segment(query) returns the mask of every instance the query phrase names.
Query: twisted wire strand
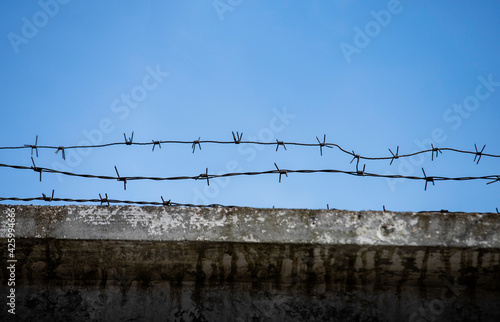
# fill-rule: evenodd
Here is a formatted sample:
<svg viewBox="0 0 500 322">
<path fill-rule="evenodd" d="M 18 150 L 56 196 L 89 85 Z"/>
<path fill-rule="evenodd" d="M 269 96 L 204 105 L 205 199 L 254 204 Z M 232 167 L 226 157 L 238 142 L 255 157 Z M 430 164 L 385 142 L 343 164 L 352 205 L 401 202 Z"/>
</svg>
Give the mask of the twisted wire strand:
<svg viewBox="0 0 500 322">
<path fill-rule="evenodd" d="M 281 182 L 281 176 L 293 173 L 301 173 L 305 174 L 318 173 L 336 173 L 357 176 L 395 179 L 422 180 L 426 182 L 445 181 L 459 181 L 482 180 L 489 180 L 488 184 L 500 181 L 500 175 L 469 176 L 457 177 L 433 176 L 427 176 L 422 168 L 423 176 L 414 176 L 395 174 L 386 174 L 374 173 L 357 170 L 321 169 L 281 169 L 275 164 L 276 169 L 263 171 L 233 172 L 218 174 L 208 174 L 208 167 L 204 173 L 194 176 L 175 176 L 165 177 L 143 176 L 120 176 L 115 166 L 117 176 L 76 173 L 35 166 L 33 161 L 33 166 L 12 165 L 0 163 L 0 167 L 22 170 L 31 170 L 40 174 L 40 182 L 42 173 L 51 173 L 84 178 L 90 178 L 106 180 L 115 180 L 124 182 L 138 180 L 168 181 L 183 180 L 207 180 L 208 186 L 211 179 L 226 177 L 245 176 L 254 176 L 272 174 L 278 174 Z"/>
<path fill-rule="evenodd" d="M 53 197 L 51 198 L 44 196 L 40 197 L 29 197 L 25 198 L 15 197 L 0 197 L 0 201 L 17 201 L 28 202 L 32 201 L 61 202 L 89 203 L 101 203 L 101 205 L 119 204 L 140 205 L 163 206 L 193 207 L 197 207 L 214 208 L 218 207 L 225 208 L 239 208 L 240 206 L 213 204 L 201 205 L 185 203 L 179 203 L 168 201 L 169 202 L 143 201 L 134 201 L 130 200 L 110 199 L 106 198 L 96 199 L 86 199 L 64 198 L 59 198 Z"/>
<path fill-rule="evenodd" d="M 388 149 L 391 155 L 374 157 L 358 154 L 353 150 L 350 151 L 335 143 L 326 142 L 326 134 L 322 142 L 317 136 L 316 138 L 318 143 L 312 143 L 290 142 L 276 140 L 276 142 L 246 141 L 242 140 L 242 135 L 237 132 L 236 136 L 233 131 L 233 141 L 205 140 L 200 139 L 191 141 L 183 140 L 153 140 L 150 142 L 133 142 L 133 136 L 127 139 L 125 135 L 125 141 L 91 145 L 78 145 L 62 146 L 38 145 L 38 135 L 34 145 L 27 144 L 22 146 L 1 146 L 0 150 L 31 149 L 32 153 L 35 150 L 38 157 L 38 149 L 53 149 L 57 152 L 62 151 L 64 159 L 64 150 L 76 149 L 103 148 L 122 145 L 135 146 L 153 146 L 153 152 L 157 145 L 161 148 L 161 144 L 178 144 L 191 145 L 193 154 L 197 147 L 201 150 L 201 144 L 214 144 L 229 145 L 236 144 L 267 145 L 276 146 L 276 152 L 281 145 L 286 151 L 286 146 L 319 147 L 322 156 L 323 148 L 335 148 L 359 161 L 360 160 L 390 160 L 391 164 L 395 159 L 412 157 L 420 154 L 431 153 L 432 159 L 445 151 L 473 155 L 475 156 L 474 161 L 478 161 L 483 157 L 500 158 L 499 154 L 484 153 L 485 145 L 480 151 L 475 144 L 475 151 L 446 147 L 434 147 L 433 144 L 431 149 L 427 149 L 405 154 L 399 154 L 399 145 L 395 153 L 390 149 Z"/>
</svg>

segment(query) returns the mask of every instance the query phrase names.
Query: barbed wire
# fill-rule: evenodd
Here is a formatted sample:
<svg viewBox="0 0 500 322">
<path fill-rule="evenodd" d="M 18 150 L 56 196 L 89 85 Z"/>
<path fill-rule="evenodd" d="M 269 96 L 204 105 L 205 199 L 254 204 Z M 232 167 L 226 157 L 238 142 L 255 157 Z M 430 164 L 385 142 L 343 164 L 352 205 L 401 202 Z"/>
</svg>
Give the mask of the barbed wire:
<svg viewBox="0 0 500 322">
<path fill-rule="evenodd" d="M 12 165 L 0 163 L 0 167 L 17 169 L 22 170 L 31 170 L 39 174 L 39 180 L 42 181 L 42 172 L 49 173 L 60 174 L 68 176 L 108 180 L 114 180 L 123 182 L 125 191 L 127 181 L 144 180 L 163 181 L 186 180 L 206 180 L 208 185 L 210 185 L 210 179 L 239 176 L 254 176 L 272 174 L 278 174 L 280 184 L 283 175 L 287 176 L 292 173 L 302 173 L 306 174 L 319 173 L 336 173 L 356 176 L 395 179 L 420 180 L 425 181 L 425 185 L 424 190 L 426 190 L 429 182 L 434 185 L 436 181 L 459 181 L 482 180 L 490 180 L 486 184 L 491 184 L 500 181 L 500 175 L 473 176 L 459 177 L 427 176 L 424 169 L 422 168 L 423 177 L 402 175 L 398 174 L 383 174 L 366 172 L 366 163 L 361 171 L 356 164 L 356 170 L 322 169 L 280 169 L 275 162 L 274 165 L 276 169 L 264 171 L 233 172 L 218 174 L 210 174 L 207 167 L 205 172 L 195 176 L 179 176 L 163 177 L 141 176 L 120 176 L 117 167 L 114 167 L 117 176 L 86 174 L 76 173 L 37 166 L 31 156 L 32 166 Z"/>
<path fill-rule="evenodd" d="M 276 151 L 278 151 L 280 146 L 287 150 L 286 146 L 319 147 L 320 155 L 323 155 L 323 148 L 336 148 L 342 152 L 352 157 L 351 164 L 355 159 L 359 165 L 359 160 L 390 160 L 391 165 L 395 159 L 412 157 L 420 154 L 431 153 L 431 160 L 433 160 L 445 151 L 449 151 L 457 153 L 474 155 L 474 162 L 479 163 L 482 157 L 500 158 L 500 155 L 494 154 L 484 153 L 486 144 L 480 149 L 474 144 L 475 151 L 464 150 L 447 147 L 435 147 L 431 142 L 431 149 L 427 149 L 405 154 L 399 154 L 399 146 L 395 149 L 395 153 L 389 148 L 390 156 L 371 157 L 358 154 L 353 150 L 350 151 L 335 143 L 326 142 L 326 133 L 323 137 L 323 142 L 316 136 L 317 143 L 306 143 L 281 141 L 276 138 L 276 142 L 246 141 L 242 141 L 243 133 L 236 132 L 232 132 L 233 141 L 205 140 L 201 140 L 201 136 L 196 140 L 189 141 L 183 140 L 151 140 L 151 142 L 133 142 L 134 131 L 128 139 L 124 133 L 124 142 L 115 142 L 102 144 L 88 145 L 57 146 L 43 145 L 38 145 L 38 134 L 36 137 L 35 144 L 26 144 L 22 146 L 1 146 L 0 150 L 27 149 L 31 149 L 31 156 L 34 152 L 38 158 L 38 149 L 53 149 L 57 153 L 61 152 L 62 158 L 66 159 L 65 150 L 74 149 L 102 148 L 121 145 L 134 146 L 152 146 L 152 151 L 154 151 L 156 146 L 161 149 L 161 144 L 182 144 L 191 145 L 193 154 L 197 149 L 202 150 L 202 144 L 220 144 L 224 145 L 241 144 L 266 145 L 276 146 Z"/>
<path fill-rule="evenodd" d="M 57 202 L 64 202 L 87 203 L 100 203 L 100 205 L 109 206 L 112 204 L 121 204 L 140 205 L 163 206 L 191 207 L 218 208 L 216 207 L 227 208 L 241 208 L 241 206 L 215 204 L 199 205 L 197 204 L 181 203 L 172 202 L 171 200 L 165 201 L 162 195 L 161 198 L 162 202 L 156 201 L 136 201 L 128 200 L 110 199 L 106 193 L 104 199 L 99 193 L 99 199 L 96 198 L 92 199 L 59 198 L 54 197 L 54 189 L 51 196 L 49 197 L 43 193 L 41 197 L 29 197 L 25 198 L 15 197 L 0 197 L 0 201 L 20 201 L 27 202 L 34 201 Z"/>
<path fill-rule="evenodd" d="M 181 203 L 173 202 L 169 199 L 167 202 L 161 195 L 161 202 L 157 201 L 137 201 L 118 199 L 110 199 L 106 192 L 104 199 L 99 193 L 99 199 L 95 198 L 88 199 L 64 198 L 58 198 L 54 197 L 54 191 L 53 189 L 50 197 L 49 197 L 43 193 L 41 197 L 29 197 L 25 198 L 15 197 L 0 197 L 0 202 L 5 201 L 20 201 L 24 202 L 37 201 L 43 201 L 48 203 L 53 202 L 64 202 L 87 203 L 97 203 L 101 206 L 109 206 L 112 204 L 120 204 L 150 206 L 184 207 L 193 208 L 193 207 L 204 208 L 244 208 L 245 206 L 214 204 L 204 204 L 206 205 L 199 204 Z M 426 212 L 436 212 L 447 213 L 450 211 L 441 209 L 440 211 L 419 211 L 419 213 Z M 326 210 L 336 210 L 335 208 L 331 208 L 327 203 Z M 385 205 L 383 205 L 383 212 L 387 212 Z M 495 209 L 497 214 L 500 214 L 498 207 Z"/>
</svg>

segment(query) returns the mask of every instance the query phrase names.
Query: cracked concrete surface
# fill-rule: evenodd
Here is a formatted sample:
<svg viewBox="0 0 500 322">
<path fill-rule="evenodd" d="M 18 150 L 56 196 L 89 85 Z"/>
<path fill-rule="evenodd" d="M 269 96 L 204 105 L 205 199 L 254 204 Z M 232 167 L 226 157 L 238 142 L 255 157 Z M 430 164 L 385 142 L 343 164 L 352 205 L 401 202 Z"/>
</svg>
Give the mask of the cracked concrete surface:
<svg viewBox="0 0 500 322">
<path fill-rule="evenodd" d="M 34 238 L 139 240 L 170 241 L 197 241 L 278 243 L 381 245 L 500 248 L 500 216 L 492 213 L 452 213 L 430 212 L 423 213 L 401 212 L 327 210 L 228 208 L 206 209 L 202 208 L 114 206 L 110 207 L 96 206 L 66 206 L 58 207 L 36 206 L 15 206 L 17 224 L 17 237 Z M 6 238 L 6 226 L 3 222 L 0 229 L 0 238 Z"/>
<path fill-rule="evenodd" d="M 500 321 L 500 217 L 496 214 L 459 213 L 399 213 L 395 212 L 285 209 L 221 208 L 212 209 L 167 207 L 35 206 L 0 206 L 0 213 L 11 207 L 16 215 L 16 269 L 17 320 L 26 321 L 305 321 Z M 6 216 L 1 216 L 0 241 L 3 263 L 7 260 Z M 9 292 L 6 281 L 10 275 L 4 264 L 1 271 L 2 294 Z M 9 320 L 5 304 L 0 313 L 1 320 Z"/>
</svg>

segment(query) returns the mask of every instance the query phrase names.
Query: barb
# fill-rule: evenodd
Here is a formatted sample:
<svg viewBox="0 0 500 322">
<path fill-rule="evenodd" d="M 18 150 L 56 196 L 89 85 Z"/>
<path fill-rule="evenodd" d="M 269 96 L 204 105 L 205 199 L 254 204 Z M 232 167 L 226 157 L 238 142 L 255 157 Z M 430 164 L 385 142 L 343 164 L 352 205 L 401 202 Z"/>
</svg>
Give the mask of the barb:
<svg viewBox="0 0 500 322">
<path fill-rule="evenodd" d="M 275 145 L 277 150 L 281 144 L 286 149 L 286 145 L 292 146 L 309 147 L 319 147 L 321 156 L 324 147 L 332 148 L 335 147 L 342 152 L 353 157 L 351 164 L 356 158 L 359 164 L 360 159 L 373 161 L 378 160 L 388 160 L 392 163 L 395 159 L 406 158 L 417 155 L 431 152 L 432 161 L 440 153 L 447 151 L 464 154 L 471 154 L 475 156 L 474 161 L 478 163 L 481 157 L 485 157 L 500 158 L 500 154 L 492 154 L 484 153 L 485 144 L 480 152 L 475 144 L 475 151 L 462 150 L 454 148 L 438 148 L 431 145 L 431 149 L 427 149 L 407 154 L 399 154 L 397 149 L 395 154 L 389 149 L 392 155 L 388 156 L 373 157 L 356 154 L 353 149 L 352 152 L 340 146 L 339 144 L 326 142 L 326 133 L 322 143 L 317 136 L 317 143 L 286 142 L 284 141 L 271 142 L 251 141 L 243 141 L 242 138 L 243 133 L 233 132 L 233 141 L 203 140 L 199 139 L 194 141 L 170 140 L 160 140 L 148 142 L 133 142 L 134 131 L 128 140 L 124 132 L 125 141 L 93 145 L 56 146 L 47 145 L 43 146 L 38 145 L 38 134 L 34 145 L 12 146 L 1 146 L 0 150 L 24 149 L 27 148 L 31 149 L 31 155 L 35 151 L 38 158 L 38 149 L 49 149 L 60 150 L 77 149 L 102 148 L 120 145 L 135 145 L 139 146 L 146 145 L 152 145 L 154 150 L 155 145 L 166 144 L 191 144 L 193 154 L 197 145 L 201 151 L 201 143 L 214 144 L 242 144 L 265 145 Z"/>
<path fill-rule="evenodd" d="M 152 151 L 154 151 L 156 145 L 158 145 L 161 150 L 161 142 L 159 141 L 152 140 L 153 144 Z"/>
<path fill-rule="evenodd" d="M 487 185 L 500 181 L 500 176 L 496 176 L 498 177 L 496 179 L 492 181 L 487 183 Z"/>
<path fill-rule="evenodd" d="M 172 205 L 171 200 L 170 198 L 167 202 L 166 202 L 163 197 L 162 195 L 161 198 L 163 206 L 170 206 Z"/>
<path fill-rule="evenodd" d="M 432 182 L 433 185 L 435 185 L 434 178 L 432 177 L 427 177 L 425 172 L 423 167 L 422 170 L 424 177 L 425 181 L 425 185 L 424 189 L 426 192 L 428 182 Z"/>
<path fill-rule="evenodd" d="M 431 161 L 435 160 L 434 159 L 434 151 L 436 154 L 436 159 L 438 156 L 440 152 L 442 155 L 442 151 L 438 148 L 433 146 L 432 142 L 431 145 L 432 149 L 431 154 Z"/>
<path fill-rule="evenodd" d="M 54 190 L 52 190 L 52 194 L 50 198 L 48 197 L 43 193 L 42 194 L 42 198 L 44 201 L 51 202 L 54 198 Z"/>
<path fill-rule="evenodd" d="M 281 183 L 281 180 L 282 174 L 285 174 L 286 177 L 288 177 L 288 171 L 286 170 L 280 170 L 276 163 L 274 163 L 275 166 L 279 174 L 279 183 Z"/>
<path fill-rule="evenodd" d="M 395 159 L 399 159 L 400 156 L 398 155 L 399 153 L 399 146 L 397 146 L 396 153 L 395 155 L 390 148 L 388 149 L 392 155 L 391 161 L 390 164 L 391 166 L 392 164 Z"/>
<path fill-rule="evenodd" d="M 236 132 L 236 136 L 234 132 L 232 132 L 233 139 L 235 144 L 240 144 L 242 139 L 243 133 L 239 134 L 239 132 Z"/>
<path fill-rule="evenodd" d="M 101 205 L 102 207 L 103 203 L 107 203 L 107 206 L 110 206 L 110 204 L 107 193 L 105 193 L 105 197 L 104 200 L 99 192 L 99 196 Z"/>
<path fill-rule="evenodd" d="M 478 164 L 480 160 L 482 155 L 483 155 L 483 152 L 486 146 L 485 144 L 482 149 L 480 150 L 482 151 L 478 151 L 476 144 L 474 144 L 475 150 L 476 150 L 474 160 L 475 163 L 477 157 L 478 157 L 476 165 L 477 164 Z"/>
<path fill-rule="evenodd" d="M 36 167 L 33 157 L 31 157 L 31 159 L 33 166 L 30 168 L 36 172 L 39 172 L 39 180 L 41 183 L 42 179 L 42 176 L 43 168 Z"/>
<path fill-rule="evenodd" d="M 316 138 L 319 144 L 320 150 L 320 154 L 322 157 L 322 151 L 323 147 L 325 147 L 332 148 L 332 147 L 327 145 L 326 142 L 326 134 L 324 134 L 324 138 L 322 143 L 316 135 Z"/>
<path fill-rule="evenodd" d="M 196 152 L 195 151 L 196 146 L 197 144 L 200 150 L 201 150 L 200 138 L 199 136 L 198 140 L 193 141 L 192 144 L 192 150 L 193 148 L 192 153 Z"/>
<path fill-rule="evenodd" d="M 356 166 L 356 171 L 357 175 L 364 176 L 365 176 L 365 172 L 366 164 L 364 164 L 363 169 L 364 170 L 360 171 L 358 170 L 358 166 Z"/>
<path fill-rule="evenodd" d="M 0 167 L 22 170 L 31 170 L 40 173 L 40 181 L 42 172 L 76 177 L 89 178 L 108 180 L 116 180 L 124 182 L 124 188 L 125 190 L 127 181 L 136 180 L 150 180 L 157 181 L 180 180 L 193 180 L 206 179 L 209 185 L 209 179 L 238 176 L 251 176 L 271 174 L 280 174 L 279 183 L 283 174 L 288 177 L 288 173 L 301 173 L 305 174 L 318 173 L 331 173 L 370 177 L 396 179 L 421 180 L 426 181 L 426 187 L 428 182 L 443 181 L 459 181 L 482 180 L 488 180 L 490 184 L 499 181 L 500 175 L 473 176 L 459 177 L 451 177 L 437 176 L 427 177 L 424 170 L 422 168 L 423 177 L 394 174 L 389 174 L 371 173 L 365 171 L 366 163 L 363 168 L 363 171 L 359 171 L 358 165 L 355 171 L 332 169 L 304 169 L 288 170 L 280 169 L 275 162 L 276 170 L 241 172 L 234 172 L 219 174 L 208 174 L 208 168 L 206 168 L 206 172 L 196 176 L 151 177 L 145 176 L 130 176 L 126 177 L 120 176 L 116 166 L 115 167 L 116 176 L 111 176 L 76 173 L 35 166 L 34 160 L 32 159 L 33 166 L 28 166 L 0 164 Z"/>
<path fill-rule="evenodd" d="M 199 175 L 196 178 L 195 176 L 195 180 L 206 178 L 208 187 L 210 185 L 209 181 L 208 168 L 206 168 L 206 173 L 203 173 Z"/>
<path fill-rule="evenodd" d="M 134 132 L 132 132 L 131 137 L 130 136 L 128 140 L 126 137 L 126 135 L 124 132 L 123 135 L 125 140 L 125 144 L 127 145 L 131 145 L 133 144 L 133 140 Z"/>
<path fill-rule="evenodd" d="M 360 158 L 360 156 L 355 153 L 353 149 L 352 154 L 353 158 L 350 162 L 351 165 L 352 163 L 355 159 L 357 160 L 356 167 L 357 168 L 359 164 Z"/>
<path fill-rule="evenodd" d="M 33 154 L 33 150 L 37 151 L 36 152 L 36 157 L 38 157 L 38 149 L 37 145 L 38 139 L 38 135 L 36 135 L 36 137 L 35 144 L 33 145 L 24 145 L 24 147 L 29 148 L 31 148 L 31 157 Z"/>
<path fill-rule="evenodd" d="M 60 151 L 62 151 L 62 156 L 63 160 L 66 160 L 65 152 L 64 148 L 65 149 L 63 146 L 59 146 L 56 151 L 55 154 L 56 154 Z"/>
<path fill-rule="evenodd" d="M 119 173 L 116 166 L 114 166 L 116 173 L 118 178 L 117 179 L 118 181 L 122 181 L 124 184 L 124 190 L 126 190 L 126 188 L 127 178 L 124 178 L 120 177 Z"/>
<path fill-rule="evenodd" d="M 277 143 L 276 150 L 277 152 L 280 145 L 282 145 L 285 150 L 287 150 L 286 147 L 285 143 L 282 141 L 280 141 L 276 139 L 276 145 Z"/>
</svg>

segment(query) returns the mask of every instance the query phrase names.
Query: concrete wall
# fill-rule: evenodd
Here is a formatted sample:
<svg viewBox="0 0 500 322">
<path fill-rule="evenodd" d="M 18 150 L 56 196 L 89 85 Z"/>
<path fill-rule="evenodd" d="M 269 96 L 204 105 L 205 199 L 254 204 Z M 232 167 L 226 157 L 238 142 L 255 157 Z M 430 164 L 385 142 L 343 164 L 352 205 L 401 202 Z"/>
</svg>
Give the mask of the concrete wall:
<svg viewBox="0 0 500 322">
<path fill-rule="evenodd" d="M 16 225 L 16 316 L 17 320 L 115 321 L 500 321 L 500 216 L 496 214 L 358 212 L 332 210 L 260 209 L 246 208 L 212 209 L 166 207 L 36 206 L 14 206 Z M 9 294 L 7 262 L 7 206 L 1 205 L 0 243 L 2 258 L 2 299 Z M 4 304 L 0 311 L 0 318 L 11 319 Z"/>
</svg>

